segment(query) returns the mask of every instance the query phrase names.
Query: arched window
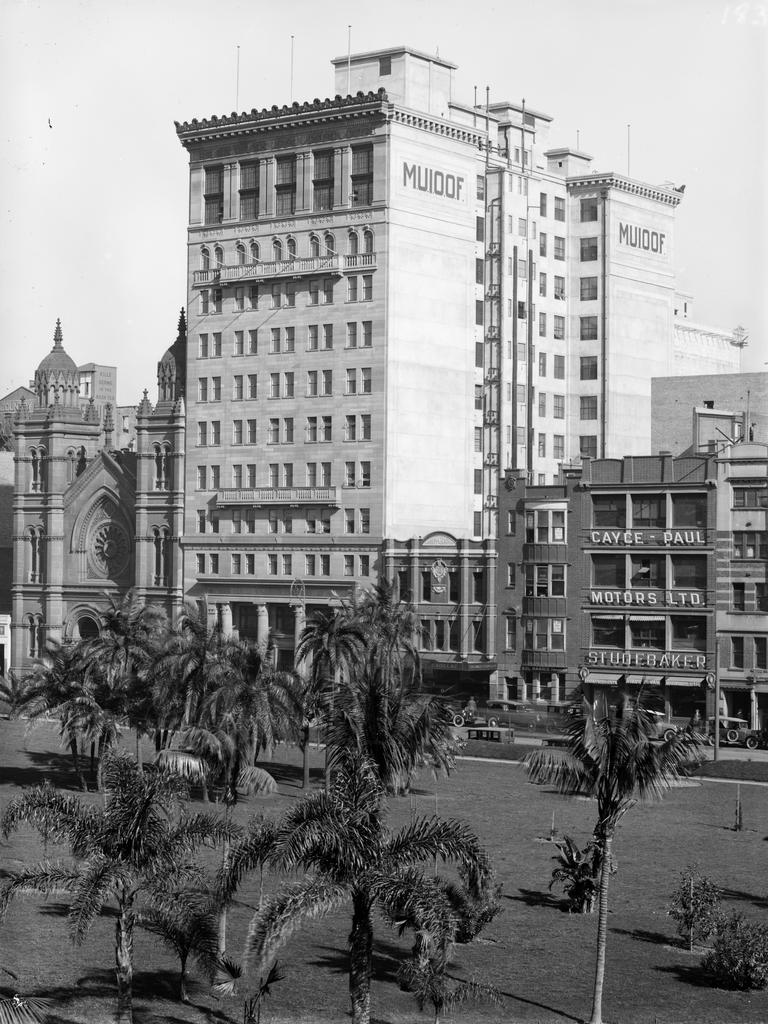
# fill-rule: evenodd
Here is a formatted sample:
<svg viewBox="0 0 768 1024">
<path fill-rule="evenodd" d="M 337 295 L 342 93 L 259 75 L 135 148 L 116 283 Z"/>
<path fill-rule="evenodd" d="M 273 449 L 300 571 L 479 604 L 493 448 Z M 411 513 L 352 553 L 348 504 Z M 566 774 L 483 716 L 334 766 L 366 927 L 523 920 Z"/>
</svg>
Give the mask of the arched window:
<svg viewBox="0 0 768 1024">
<path fill-rule="evenodd" d="M 210 253 L 208 247 L 202 247 L 200 251 L 200 266 L 203 271 L 206 271 L 210 269 Z"/>
<path fill-rule="evenodd" d="M 27 637 L 27 652 L 29 657 L 34 658 L 40 657 L 42 653 L 43 639 L 43 629 L 42 616 L 28 615 L 25 622 Z"/>
<path fill-rule="evenodd" d="M 171 448 L 168 443 L 160 444 L 153 445 L 154 451 L 154 456 L 155 476 L 154 489 L 163 491 L 170 489 L 170 463 L 169 456 Z"/>
<path fill-rule="evenodd" d="M 33 447 L 30 449 L 31 469 L 31 473 L 30 490 L 40 493 L 45 491 L 45 449 L 42 447 Z"/>
<path fill-rule="evenodd" d="M 219 269 L 223 266 L 224 262 L 224 257 L 223 250 L 220 246 L 216 246 L 214 250 L 215 265 L 215 269 Z"/>
<path fill-rule="evenodd" d="M 30 546 L 29 571 L 29 582 L 34 583 L 39 583 L 43 582 L 43 533 L 42 529 L 33 527 L 29 530 L 27 535 Z"/>
<path fill-rule="evenodd" d="M 86 451 L 84 447 L 80 447 L 77 454 L 76 476 L 79 476 L 85 469 L 87 464 Z"/>
<path fill-rule="evenodd" d="M 319 257 L 320 253 L 320 245 L 319 238 L 314 234 L 310 236 L 309 244 L 310 248 L 310 257 Z"/>
<path fill-rule="evenodd" d="M 168 529 L 164 527 L 154 527 L 152 530 L 155 558 L 154 585 L 159 586 L 167 585 L 168 581 L 169 553 L 170 542 Z"/>
<path fill-rule="evenodd" d="M 255 241 L 251 241 L 250 246 L 250 252 L 251 262 L 259 262 L 260 253 L 259 244 Z"/>
<path fill-rule="evenodd" d="M 292 260 L 296 258 L 297 253 L 296 240 L 292 237 L 287 238 L 287 252 L 288 258 Z"/>
<path fill-rule="evenodd" d="M 73 482 L 77 474 L 77 456 L 75 449 L 71 448 L 66 451 L 67 469 L 67 483 L 69 484 Z"/>
<path fill-rule="evenodd" d="M 335 254 L 335 240 L 333 235 L 329 232 L 324 235 L 324 241 L 325 249 L 327 254 L 331 255 Z"/>
<path fill-rule="evenodd" d="M 77 631 L 81 640 L 85 640 L 96 639 L 100 634 L 98 623 L 92 615 L 85 614 L 80 616 L 77 622 Z"/>
<path fill-rule="evenodd" d="M 274 239 L 272 245 L 273 261 L 278 262 L 282 260 L 282 244 L 279 239 Z"/>
<path fill-rule="evenodd" d="M 245 246 L 242 242 L 238 242 L 236 248 L 237 264 L 242 266 L 246 264 L 246 250 Z"/>
<path fill-rule="evenodd" d="M 357 255 L 359 251 L 359 240 L 357 232 L 353 231 L 350 231 L 348 237 L 348 255 Z"/>
<path fill-rule="evenodd" d="M 369 254 L 373 253 L 374 249 L 374 239 L 373 232 L 367 229 L 364 232 L 364 245 L 363 249 L 364 253 Z"/>
</svg>

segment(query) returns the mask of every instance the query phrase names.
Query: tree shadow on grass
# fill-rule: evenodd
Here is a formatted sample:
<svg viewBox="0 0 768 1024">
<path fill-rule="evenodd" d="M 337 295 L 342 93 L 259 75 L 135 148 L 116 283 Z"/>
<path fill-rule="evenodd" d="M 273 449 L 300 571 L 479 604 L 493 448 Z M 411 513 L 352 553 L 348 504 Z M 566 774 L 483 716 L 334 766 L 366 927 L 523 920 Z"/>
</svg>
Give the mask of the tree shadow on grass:
<svg viewBox="0 0 768 1024">
<path fill-rule="evenodd" d="M 738 890 L 727 889 L 720 890 L 721 899 L 728 901 L 738 901 L 749 902 L 761 909 L 768 909 L 768 897 Z"/>
<path fill-rule="evenodd" d="M 10 752 L 6 751 L 6 765 L 3 772 L 4 783 L 21 787 L 37 786 L 48 780 L 57 788 L 81 792 L 78 778 L 74 771 L 71 755 L 49 752 L 41 752 L 18 748 L 17 753 L 27 759 L 28 764 L 8 765 L 7 762 Z M 84 757 L 81 762 L 86 781 L 89 773 L 87 761 Z"/>
<path fill-rule="evenodd" d="M 668 966 L 657 966 L 653 969 L 659 972 L 673 975 L 677 980 L 685 983 L 697 988 L 713 988 L 714 986 L 712 977 L 698 964 L 694 965 L 688 965 L 677 964 Z"/>
<path fill-rule="evenodd" d="M 658 945 L 672 945 L 679 944 L 674 938 L 662 933 L 638 928 L 631 930 L 612 927 L 609 930 L 614 934 L 627 936 L 636 940 Z"/>
<path fill-rule="evenodd" d="M 548 907 L 562 909 L 562 900 L 546 890 L 541 891 L 519 888 L 518 891 L 519 895 L 502 894 L 502 898 L 515 902 L 521 902 L 530 907 Z"/>
<path fill-rule="evenodd" d="M 402 948 L 389 944 L 377 942 L 373 951 L 372 964 L 372 976 L 376 981 L 396 983 L 397 979 L 397 971 L 400 964 L 406 956 Z M 346 975 L 349 971 L 349 953 L 345 950 L 335 949 L 331 947 L 323 947 L 324 952 L 308 963 L 340 975 Z"/>
<path fill-rule="evenodd" d="M 564 1020 L 576 1022 L 576 1024 L 581 1024 L 585 1018 L 580 1016 L 575 1016 L 560 1008 L 524 997 L 513 992 L 501 990 L 501 995 L 506 999 L 512 1000 L 518 1003 L 539 1008 L 547 1011 L 556 1014 Z"/>
</svg>

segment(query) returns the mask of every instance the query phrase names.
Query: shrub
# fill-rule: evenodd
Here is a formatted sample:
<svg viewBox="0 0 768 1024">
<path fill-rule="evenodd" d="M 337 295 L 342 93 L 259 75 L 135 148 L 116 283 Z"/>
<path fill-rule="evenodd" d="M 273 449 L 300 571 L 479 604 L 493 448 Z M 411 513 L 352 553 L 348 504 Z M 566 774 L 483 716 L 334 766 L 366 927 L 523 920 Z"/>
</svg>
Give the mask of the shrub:
<svg viewBox="0 0 768 1024">
<path fill-rule="evenodd" d="M 673 893 L 667 913 L 676 921 L 680 937 L 688 941 L 689 949 L 693 950 L 694 942 L 703 942 L 715 931 L 720 913 L 720 891 L 711 879 L 701 873 L 695 865 L 690 865 L 681 873 L 678 886 Z"/>
<path fill-rule="evenodd" d="M 583 849 L 579 848 L 572 838 L 566 835 L 563 840 L 556 843 L 559 853 L 553 857 L 560 865 L 553 870 L 549 888 L 559 883 L 564 887 L 569 913 L 587 914 L 593 912 L 598 888 L 601 860 L 600 850 L 593 838 Z"/>
<path fill-rule="evenodd" d="M 722 987 L 741 990 L 764 989 L 768 983 L 768 926 L 746 919 L 739 913 L 720 916 L 717 924 L 713 948 L 703 957 L 702 968 L 711 975 L 715 983 Z"/>
</svg>

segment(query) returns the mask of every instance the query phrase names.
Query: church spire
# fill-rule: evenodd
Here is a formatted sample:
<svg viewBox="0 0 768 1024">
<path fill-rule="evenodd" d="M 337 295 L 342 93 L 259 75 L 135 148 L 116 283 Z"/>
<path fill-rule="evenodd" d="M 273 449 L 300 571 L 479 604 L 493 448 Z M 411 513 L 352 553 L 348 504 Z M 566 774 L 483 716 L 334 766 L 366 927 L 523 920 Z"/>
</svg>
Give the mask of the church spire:
<svg viewBox="0 0 768 1024">
<path fill-rule="evenodd" d="M 63 350 L 63 337 L 60 318 L 57 318 L 54 336 L 54 350 Z"/>
</svg>

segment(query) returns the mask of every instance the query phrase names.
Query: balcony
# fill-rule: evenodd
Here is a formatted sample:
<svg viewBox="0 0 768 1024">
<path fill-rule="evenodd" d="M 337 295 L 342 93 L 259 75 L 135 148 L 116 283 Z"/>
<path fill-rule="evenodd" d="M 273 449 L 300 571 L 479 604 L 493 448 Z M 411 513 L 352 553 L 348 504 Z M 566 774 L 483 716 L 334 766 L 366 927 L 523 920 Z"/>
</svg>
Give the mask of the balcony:
<svg viewBox="0 0 768 1024">
<path fill-rule="evenodd" d="M 323 256 L 292 258 L 275 261 L 262 261 L 231 265 L 222 265 L 217 268 L 193 271 L 193 286 L 202 287 L 220 286 L 223 284 L 283 278 L 297 278 L 321 274 L 333 274 L 340 275 L 344 272 L 375 269 L 377 264 L 376 253 L 362 253 L 351 255 L 328 254 Z"/>
<path fill-rule="evenodd" d="M 220 489 L 217 493 L 216 502 L 218 507 L 241 506 L 320 505 L 339 507 L 339 500 L 336 486 L 319 487 L 269 487 Z"/>
</svg>

